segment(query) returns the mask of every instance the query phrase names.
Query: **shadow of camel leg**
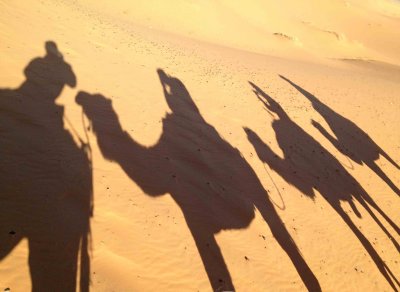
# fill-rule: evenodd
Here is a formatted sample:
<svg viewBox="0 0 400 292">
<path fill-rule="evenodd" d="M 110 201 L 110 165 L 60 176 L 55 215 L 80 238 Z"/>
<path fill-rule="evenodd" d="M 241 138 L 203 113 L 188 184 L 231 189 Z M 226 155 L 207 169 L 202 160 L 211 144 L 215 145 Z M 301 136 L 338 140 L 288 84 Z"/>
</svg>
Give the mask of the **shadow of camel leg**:
<svg viewBox="0 0 400 292">
<path fill-rule="evenodd" d="M 400 252 L 400 247 L 396 240 L 393 237 L 382 223 L 376 216 L 369 206 L 363 199 L 358 199 L 359 203 L 363 206 L 374 220 L 382 230 L 388 237 L 392 242 L 396 249 Z M 385 213 L 378 207 L 377 206 L 373 206 L 374 208 L 378 210 L 378 211 L 381 215 Z M 388 218 L 386 215 L 384 217 L 385 219 Z M 390 221 L 389 223 L 394 223 Z M 397 232 L 398 234 L 398 230 L 396 230 Z"/>
<path fill-rule="evenodd" d="M 364 192 L 361 197 L 363 198 L 357 199 L 360 203 L 364 205 L 366 201 L 366 203 L 367 203 L 381 215 L 391 226 L 395 231 L 396 233 L 400 235 L 400 229 L 391 219 L 375 202 L 368 194 Z M 371 211 L 370 211 L 367 209 L 368 212 L 373 212 Z M 368 208 L 368 207 L 369 206 L 365 207 Z"/>
<path fill-rule="evenodd" d="M 73 244 L 65 243 L 61 241 L 48 240 L 39 238 L 34 239 L 36 240 L 29 239 L 29 265 L 32 283 L 32 292 L 51 291 L 59 291 L 72 292 L 76 291 L 77 260 L 78 256 L 77 252 L 79 243 Z"/>
<path fill-rule="evenodd" d="M 400 190 L 391 180 L 382 170 L 375 162 L 369 162 L 371 163 L 366 163 L 368 167 L 376 173 L 398 196 L 400 196 Z"/>
<path fill-rule="evenodd" d="M 204 232 L 204 228 L 197 226 L 189 226 L 190 230 L 194 239 L 205 269 L 212 287 L 213 291 L 235 291 L 232 281 L 231 277 L 218 244 L 215 239 L 214 234 L 210 233 Z"/>
<path fill-rule="evenodd" d="M 299 250 L 278 214 L 270 201 L 266 199 L 266 202 L 259 205 L 257 207 L 264 219 L 268 224 L 273 236 L 277 241 L 281 247 L 286 253 L 292 262 L 296 269 L 303 282 L 309 291 L 321 291 L 321 288 L 317 279 L 308 265 L 301 254 Z"/>
<path fill-rule="evenodd" d="M 355 225 L 351 219 L 344 211 L 340 206 L 332 205 L 332 206 L 345 222 L 347 225 L 357 237 L 368 253 L 383 276 L 387 281 L 394 291 L 398 291 L 396 284 L 400 288 L 400 283 L 378 254 L 374 248 L 368 240 Z"/>
</svg>

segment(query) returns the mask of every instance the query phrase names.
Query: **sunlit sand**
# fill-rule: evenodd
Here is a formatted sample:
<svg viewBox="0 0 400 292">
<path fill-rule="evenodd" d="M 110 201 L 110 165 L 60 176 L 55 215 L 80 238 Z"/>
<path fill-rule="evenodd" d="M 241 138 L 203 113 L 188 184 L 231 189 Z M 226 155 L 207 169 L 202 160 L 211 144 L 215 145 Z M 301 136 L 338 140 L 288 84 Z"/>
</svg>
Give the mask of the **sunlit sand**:
<svg viewBox="0 0 400 292">
<path fill-rule="evenodd" d="M 396 291 L 400 290 L 400 80 L 400 2 L 395 0 L 359 1 L 210 1 L 48 0 L 0 1 L 0 291 Z"/>
</svg>

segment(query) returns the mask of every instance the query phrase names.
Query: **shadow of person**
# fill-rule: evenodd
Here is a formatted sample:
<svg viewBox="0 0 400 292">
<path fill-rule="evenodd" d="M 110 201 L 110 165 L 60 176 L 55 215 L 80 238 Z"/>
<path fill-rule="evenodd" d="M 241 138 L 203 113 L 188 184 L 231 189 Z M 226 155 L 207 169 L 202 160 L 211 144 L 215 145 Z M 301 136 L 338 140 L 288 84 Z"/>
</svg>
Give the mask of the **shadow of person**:
<svg viewBox="0 0 400 292">
<path fill-rule="evenodd" d="M 338 214 L 357 237 L 369 254 L 381 273 L 395 290 L 399 282 L 368 240 L 357 227 L 346 212 L 341 207 L 341 201 L 348 202 L 357 216 L 362 217 L 354 203 L 355 199 L 370 215 L 391 240 L 395 247 L 400 251 L 399 245 L 372 211 L 370 206 L 380 213 L 395 230 L 399 234 L 400 230 L 396 225 L 377 205 L 361 186 L 346 170 L 335 157 L 324 148 L 311 136 L 294 122 L 290 118 L 279 104 L 257 86 L 250 82 L 254 92 L 269 112 L 277 117 L 272 123 L 279 146 L 285 156 L 281 158 L 272 151 L 268 145 L 261 140 L 257 134 L 250 129 L 245 128 L 249 140 L 255 149 L 260 160 L 266 163 L 289 183 L 312 199 L 316 196 L 313 190 L 317 190 Z"/>
<path fill-rule="evenodd" d="M 70 65 L 65 62 L 55 43 L 48 40 L 45 45 L 46 56 L 33 59 L 24 70 L 26 79 L 18 89 L 0 89 L 0 245 L 0 260 L 4 259 L 22 239 L 27 238 L 29 250 L 29 264 L 32 283 L 32 291 L 76 291 L 78 267 L 81 291 L 89 291 L 89 261 L 88 244 L 90 232 L 90 217 L 92 213 L 92 173 L 87 148 L 77 146 L 69 132 L 64 129 L 64 108 L 54 103 L 65 85 L 76 86 L 76 78 Z"/>
<path fill-rule="evenodd" d="M 83 92 L 78 93 L 76 100 L 82 107 L 92 124 L 101 152 L 106 159 L 117 162 L 129 177 L 140 186 L 143 191 L 150 196 L 157 196 L 169 193 L 181 209 L 195 242 L 213 290 L 218 291 L 234 290 L 234 285 L 215 236 L 220 230 L 247 228 L 255 215 L 254 208 L 258 209 L 268 225 L 273 235 L 290 258 L 307 288 L 312 291 L 320 291 L 320 287 L 316 278 L 304 260 L 293 240 L 273 206 L 255 173 L 239 152 L 221 137 L 215 129 L 205 121 L 184 85 L 179 79 L 167 75 L 163 70 L 159 69 L 158 73 L 167 103 L 172 112 L 163 117 L 163 132 L 157 143 L 150 147 L 141 146 L 123 129 L 113 108 L 110 100 L 99 94 L 93 95 Z"/>
<path fill-rule="evenodd" d="M 279 76 L 293 86 L 311 102 L 313 107 L 326 121 L 336 137 L 334 137 L 321 125 L 317 122 L 313 120 L 312 123 L 341 153 L 347 156 L 355 162 L 360 165 L 364 163 L 380 177 L 396 194 L 400 196 L 400 190 L 374 161 L 378 160 L 380 155 L 384 157 L 394 166 L 398 169 L 400 169 L 400 167 L 387 153 L 372 140 L 372 138 L 354 123 L 333 110 L 323 103 L 310 93 L 283 76 Z"/>
</svg>

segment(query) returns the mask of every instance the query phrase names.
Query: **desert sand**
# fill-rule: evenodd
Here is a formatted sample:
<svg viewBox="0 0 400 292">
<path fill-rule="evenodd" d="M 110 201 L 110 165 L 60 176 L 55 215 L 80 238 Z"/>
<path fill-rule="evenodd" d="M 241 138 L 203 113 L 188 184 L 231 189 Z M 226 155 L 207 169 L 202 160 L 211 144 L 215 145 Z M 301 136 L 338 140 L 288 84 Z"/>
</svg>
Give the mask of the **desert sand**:
<svg viewBox="0 0 400 292">
<path fill-rule="evenodd" d="M 395 0 L 218 1 L 42 0 L 0 1 L 0 291 L 368 291 L 400 291 L 400 47 L 400 2 Z"/>
</svg>

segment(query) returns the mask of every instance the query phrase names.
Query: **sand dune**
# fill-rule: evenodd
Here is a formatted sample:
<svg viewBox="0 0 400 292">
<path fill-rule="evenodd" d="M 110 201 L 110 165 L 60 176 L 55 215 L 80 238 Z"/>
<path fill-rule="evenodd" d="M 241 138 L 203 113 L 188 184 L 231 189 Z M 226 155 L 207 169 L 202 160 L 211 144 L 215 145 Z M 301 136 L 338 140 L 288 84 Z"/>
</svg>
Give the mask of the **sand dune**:
<svg viewBox="0 0 400 292">
<path fill-rule="evenodd" d="M 48 0 L 0 1 L 0 289 L 7 291 L 225 291 L 400 291 L 400 132 L 396 129 L 400 123 L 400 2 L 395 0 L 363 1 L 208 1 Z"/>
</svg>

